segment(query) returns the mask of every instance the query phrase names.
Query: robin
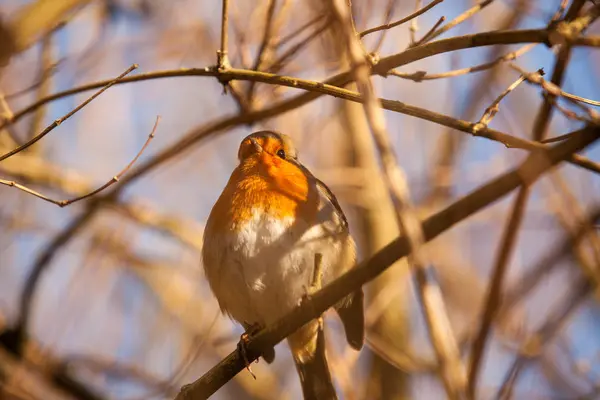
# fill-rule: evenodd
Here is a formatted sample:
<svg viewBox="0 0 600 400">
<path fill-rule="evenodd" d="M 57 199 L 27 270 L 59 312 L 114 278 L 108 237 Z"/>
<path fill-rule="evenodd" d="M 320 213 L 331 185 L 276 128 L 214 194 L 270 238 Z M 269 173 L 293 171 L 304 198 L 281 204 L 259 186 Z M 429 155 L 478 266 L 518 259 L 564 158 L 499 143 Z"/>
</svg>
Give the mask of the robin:
<svg viewBox="0 0 600 400">
<path fill-rule="evenodd" d="M 349 233 L 348 222 L 336 198 L 327 186 L 315 177 L 298 161 L 297 153 L 291 140 L 287 135 L 270 131 L 254 132 L 242 140 L 238 153 L 239 162 L 222 193 L 212 209 L 206 225 L 202 255 L 206 277 L 222 311 L 244 326 L 247 335 L 273 323 L 297 306 L 315 287 L 314 283 L 319 281 L 326 285 L 355 265 L 355 244 Z M 337 399 L 325 355 L 324 338 L 321 320 L 313 320 L 287 338 L 300 378 L 304 399 Z M 348 344 L 359 351 L 364 341 L 363 292 L 359 289 L 334 306 L 344 326 Z M 273 348 L 262 355 L 269 364 L 275 355 Z"/>
</svg>

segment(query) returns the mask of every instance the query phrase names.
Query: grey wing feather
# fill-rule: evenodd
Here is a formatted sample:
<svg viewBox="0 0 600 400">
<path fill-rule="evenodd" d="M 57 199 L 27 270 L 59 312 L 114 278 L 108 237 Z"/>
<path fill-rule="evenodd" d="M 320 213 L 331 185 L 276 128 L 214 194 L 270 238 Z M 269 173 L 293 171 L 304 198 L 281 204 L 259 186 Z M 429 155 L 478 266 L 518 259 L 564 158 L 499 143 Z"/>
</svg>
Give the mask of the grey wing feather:
<svg viewBox="0 0 600 400">
<path fill-rule="evenodd" d="M 348 222 L 346 216 L 341 208 L 337 199 L 335 196 L 327 186 L 327 185 L 317 178 L 313 178 L 317 181 L 317 187 L 319 191 L 333 206 L 337 215 L 342 223 L 342 227 L 344 231 L 348 231 Z"/>
</svg>

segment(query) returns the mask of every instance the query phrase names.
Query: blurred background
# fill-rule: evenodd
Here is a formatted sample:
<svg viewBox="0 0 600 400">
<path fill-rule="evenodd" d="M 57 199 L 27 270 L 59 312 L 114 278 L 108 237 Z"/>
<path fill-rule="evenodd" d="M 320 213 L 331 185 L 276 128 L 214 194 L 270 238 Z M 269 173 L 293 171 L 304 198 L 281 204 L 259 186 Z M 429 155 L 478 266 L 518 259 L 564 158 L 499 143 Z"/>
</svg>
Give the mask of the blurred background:
<svg viewBox="0 0 600 400">
<path fill-rule="evenodd" d="M 200 259 L 204 222 L 237 162 L 237 148 L 243 136 L 260 129 L 278 130 L 294 137 L 302 162 L 338 196 L 359 247 L 359 260 L 365 260 L 400 234 L 361 104 L 326 96 L 272 117 L 226 125 L 225 129 L 208 129 L 220 121 L 262 109 L 302 94 L 302 90 L 241 80 L 232 81 L 226 93 L 216 77 L 176 76 L 181 69 L 215 66 L 220 42 L 221 2 L 217 0 L 63 0 L 0 0 L 0 119 L 0 155 L 24 143 L 93 94 L 92 90 L 46 102 L 12 123 L 10 117 L 51 94 L 118 76 L 135 62 L 140 67 L 130 75 L 171 70 L 170 76 L 114 85 L 34 145 L 0 162 L 0 179 L 17 182 L 57 200 L 79 197 L 109 181 L 139 153 L 160 114 L 155 136 L 130 172 L 179 143 L 168 159 L 123 184 L 114 184 L 98 195 L 63 208 L 6 185 L 0 185 L 0 381 L 1 399 L 169 399 L 235 349 L 242 329 L 221 314 L 205 280 Z M 523 364 L 509 397 L 521 399 L 596 398 L 600 387 L 600 310 L 595 290 L 578 291 L 581 278 L 598 272 L 582 270 L 597 247 L 597 232 L 591 232 L 573 254 L 557 259 L 557 266 L 494 324 L 479 376 L 478 399 L 495 398 L 516 359 Z M 366 286 L 367 346 L 359 353 L 347 348 L 339 321 L 326 313 L 329 363 L 341 399 L 441 399 L 446 397 L 407 263 L 402 260 Z M 378 96 L 475 123 L 496 98 L 520 76 L 510 62 L 531 73 L 543 67 L 550 81 L 561 47 L 523 44 L 479 47 L 444 53 L 399 67 L 394 75 L 372 77 Z M 229 0 L 229 59 L 232 66 L 321 81 L 349 68 L 340 33 L 321 0 Z M 425 218 L 522 162 L 529 153 L 418 118 L 385 110 L 388 131 L 420 217 Z M 477 330 L 502 234 L 515 199 L 514 193 L 450 229 L 426 247 L 440 285 L 453 330 L 466 361 Z M 551 21 L 560 21 L 571 7 L 578 7 L 579 15 L 596 6 L 593 1 L 529 0 L 444 0 L 413 21 L 363 36 L 364 49 L 384 57 L 430 41 L 495 30 L 545 29 Z M 505 287 L 514 287 L 598 205 L 599 175 L 564 163 L 533 185 L 509 265 Z M 214 399 L 298 399 L 302 393 L 287 345 L 282 343 L 272 366 L 263 361 L 253 366 L 256 381 L 245 370 L 216 393 Z M 517 137 L 531 138 L 543 99 L 540 87 L 524 81 L 503 99 L 489 127 Z M 600 51 L 591 47 L 573 47 L 562 81 L 564 91 L 600 101 Z M 357 32 L 400 19 L 429 4 L 429 0 L 354 0 L 351 7 Z M 545 118 L 547 138 L 582 127 L 587 114 L 567 101 Z M 26 320 L 26 342 L 21 352 L 15 344 L 14 328 Z M 553 322 L 557 322 L 534 351 L 528 344 Z M 574 289 L 577 302 L 557 321 L 551 319 L 572 300 Z M 438 75 L 499 60 L 476 71 Z M 600 24 L 591 21 L 585 35 L 600 35 Z M 191 133 L 208 132 L 201 140 L 183 142 Z M 596 146 L 583 152 L 592 161 L 600 156 Z M 115 198 L 103 196 L 120 187 Z"/>
</svg>

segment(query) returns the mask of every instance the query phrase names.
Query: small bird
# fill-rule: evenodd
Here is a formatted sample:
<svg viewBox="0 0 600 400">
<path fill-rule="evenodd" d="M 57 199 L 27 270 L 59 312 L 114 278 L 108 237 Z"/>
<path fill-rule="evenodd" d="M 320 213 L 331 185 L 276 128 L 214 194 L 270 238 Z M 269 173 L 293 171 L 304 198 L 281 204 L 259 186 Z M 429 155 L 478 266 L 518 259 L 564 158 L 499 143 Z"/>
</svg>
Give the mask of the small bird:
<svg viewBox="0 0 600 400">
<path fill-rule="evenodd" d="M 313 274 L 320 272 L 322 285 L 327 284 L 354 266 L 356 254 L 355 244 L 349 233 L 347 220 L 336 198 L 326 185 L 311 174 L 298 160 L 294 145 L 288 136 L 278 132 L 260 131 L 251 134 L 242 140 L 238 153 L 239 163 L 211 211 L 205 229 L 202 256 L 206 277 L 222 311 L 240 323 L 249 334 L 273 323 L 293 309 L 315 289 Z M 313 320 L 287 338 L 296 365 L 305 399 L 329 400 L 337 398 L 325 356 L 324 335 L 321 320 Z M 348 343 L 356 350 L 361 350 L 364 340 L 363 289 L 351 294 L 334 306 L 343 324 Z M 275 355 L 273 349 L 263 353 L 263 358 L 270 363 Z"/>
</svg>

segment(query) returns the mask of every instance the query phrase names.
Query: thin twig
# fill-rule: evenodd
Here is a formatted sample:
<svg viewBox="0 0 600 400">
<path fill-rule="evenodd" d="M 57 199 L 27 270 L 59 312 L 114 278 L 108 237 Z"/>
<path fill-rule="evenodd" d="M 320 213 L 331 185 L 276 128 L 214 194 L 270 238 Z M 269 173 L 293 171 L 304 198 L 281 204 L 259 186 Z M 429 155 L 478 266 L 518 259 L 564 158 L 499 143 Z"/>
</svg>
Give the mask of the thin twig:
<svg viewBox="0 0 600 400">
<path fill-rule="evenodd" d="M 221 30 L 221 43 L 220 48 L 217 52 L 217 65 L 219 70 L 225 70 L 231 66 L 229 61 L 228 54 L 228 29 L 229 15 L 228 17 L 229 9 L 229 0 L 222 0 L 222 7 Z"/>
<path fill-rule="evenodd" d="M 514 60 L 518 57 L 526 53 L 538 45 L 536 44 L 528 44 L 515 51 L 506 54 L 497 58 L 493 61 L 466 68 L 458 69 L 436 74 L 429 74 L 424 71 L 420 71 L 409 73 L 400 72 L 394 69 L 388 72 L 388 75 L 396 76 L 405 79 L 409 79 L 418 82 L 426 80 L 432 80 L 453 77 L 483 71 L 494 67 L 501 63 Z"/>
<path fill-rule="evenodd" d="M 573 104 L 585 111 L 590 118 L 588 121 L 596 124 L 600 124 L 600 115 L 595 111 L 585 106 L 581 103 L 596 105 L 600 105 L 600 102 L 598 102 L 574 95 L 564 91 L 557 85 L 544 79 L 542 76 L 542 70 L 540 70 L 535 73 L 530 73 L 526 71 L 511 62 L 509 66 L 522 74 L 527 81 L 538 85 L 545 91 L 546 95 L 544 98 L 543 111 L 555 104 L 557 97 L 562 97 L 568 100 Z M 545 111 L 543 115 L 550 116 L 550 111 Z"/>
<path fill-rule="evenodd" d="M 441 16 L 438 20 L 426 33 L 420 40 L 412 42 L 411 47 L 415 47 L 420 45 L 429 41 L 432 37 L 433 32 L 445 21 L 445 16 Z"/>
<path fill-rule="evenodd" d="M 58 206 L 62 208 L 79 201 L 93 196 L 101 192 L 119 181 L 122 176 L 129 171 L 129 170 L 145 150 L 154 137 L 160 118 L 158 116 L 152 130 L 144 144 L 140 150 L 130 163 L 122 170 L 110 180 L 98 188 L 88 193 L 71 199 L 63 200 L 54 200 L 36 191 L 18 183 L 17 182 L 0 179 L 0 184 L 13 187 L 27 193 Z"/>
<path fill-rule="evenodd" d="M 443 2 L 445 0 L 434 0 L 424 7 L 405 17 L 397 21 L 387 24 L 385 24 L 368 29 L 359 33 L 359 37 L 362 38 L 367 35 L 378 31 L 390 29 L 403 24 L 414 19 L 419 16 L 430 10 L 430 9 Z"/>
<path fill-rule="evenodd" d="M 530 73 L 513 63 L 509 63 L 509 66 L 523 75 L 529 82 L 534 83 L 542 87 L 546 92 L 552 96 L 561 97 L 571 100 L 574 102 L 580 102 L 596 106 L 600 106 L 600 101 L 593 100 L 589 99 L 566 92 L 557 85 L 544 79 L 540 70 L 534 73 Z"/>
<path fill-rule="evenodd" d="M 404 173 L 398 164 L 392 149 L 385 125 L 385 120 L 370 80 L 369 66 L 361 45 L 352 28 L 349 8 L 343 0 L 334 0 L 332 8 L 344 31 L 347 52 L 359 91 L 363 97 L 366 117 L 382 162 L 384 176 L 390 195 L 395 205 L 397 221 L 403 235 L 407 238 L 411 253 L 409 258 L 417 285 L 419 297 L 428 326 L 430 338 L 441 366 L 441 374 L 449 398 L 456 399 L 463 397 L 466 379 L 457 344 L 452 332 L 439 286 L 430 278 L 431 268 L 423 249 L 424 237 L 421 225 L 410 199 Z"/>
<path fill-rule="evenodd" d="M 447 24 L 435 31 L 430 34 L 428 40 L 431 40 L 439 36 L 470 18 L 492 3 L 495 0 L 482 0 L 476 5 L 466 11 L 462 14 L 458 16 Z"/>
<path fill-rule="evenodd" d="M 557 136 L 551 138 L 547 138 L 540 141 L 540 143 L 544 143 L 545 144 L 557 142 L 562 141 L 569 139 L 573 135 L 570 133 L 566 133 L 568 134 L 565 134 Z"/>
<path fill-rule="evenodd" d="M 489 107 L 487 107 L 484 113 L 477 123 L 474 125 L 474 129 L 477 133 L 482 127 L 487 127 L 496 114 L 499 110 L 499 104 L 503 99 L 526 79 L 525 77 L 521 76 L 514 82 L 495 99 Z"/>
<path fill-rule="evenodd" d="M 74 109 L 62 117 L 57 119 L 40 133 L 24 144 L 9 152 L 1 156 L 0 157 L 0 162 L 11 156 L 20 152 L 29 147 L 41 139 L 62 123 L 80 110 L 113 85 L 118 82 L 124 77 L 139 66 L 137 64 L 133 64 L 124 72 L 116 78 L 107 83 L 98 91 Z"/>
</svg>

